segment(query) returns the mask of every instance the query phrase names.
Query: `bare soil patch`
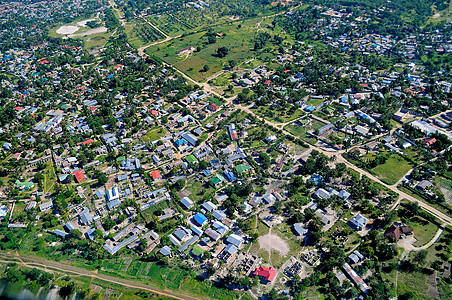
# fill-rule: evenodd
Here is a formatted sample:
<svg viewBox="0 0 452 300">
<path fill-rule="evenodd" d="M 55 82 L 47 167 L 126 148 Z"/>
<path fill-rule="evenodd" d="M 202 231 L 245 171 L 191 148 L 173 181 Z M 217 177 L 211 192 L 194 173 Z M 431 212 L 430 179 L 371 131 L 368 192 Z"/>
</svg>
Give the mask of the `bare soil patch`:
<svg viewBox="0 0 452 300">
<path fill-rule="evenodd" d="M 282 238 L 275 234 L 269 233 L 258 238 L 258 241 L 260 248 L 265 250 L 271 253 L 272 250 L 278 251 L 281 255 L 282 256 L 284 256 L 288 254 L 290 250 L 289 246 Z"/>
<path fill-rule="evenodd" d="M 78 26 L 70 25 L 64 25 L 57 29 L 56 32 L 58 34 L 65 35 L 69 34 L 73 34 L 79 30 L 79 28 Z"/>
</svg>

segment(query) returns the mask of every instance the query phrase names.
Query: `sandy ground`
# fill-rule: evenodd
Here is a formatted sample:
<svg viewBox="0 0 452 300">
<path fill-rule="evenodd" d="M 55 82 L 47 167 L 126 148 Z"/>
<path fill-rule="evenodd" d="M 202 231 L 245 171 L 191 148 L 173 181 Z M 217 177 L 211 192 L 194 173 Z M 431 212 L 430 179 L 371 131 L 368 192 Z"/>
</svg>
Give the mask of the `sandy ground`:
<svg viewBox="0 0 452 300">
<path fill-rule="evenodd" d="M 58 29 L 56 31 L 57 34 L 65 35 L 70 34 L 72 34 L 79 30 L 79 27 L 77 26 L 69 25 L 66 25 L 62 26 Z"/>
<path fill-rule="evenodd" d="M 439 18 L 441 16 L 440 13 L 435 13 L 433 16 L 433 18 Z"/>
<path fill-rule="evenodd" d="M 108 29 L 107 28 L 102 26 L 103 27 L 98 27 L 81 33 L 75 34 L 73 34 L 67 35 L 72 38 L 75 37 L 80 37 L 92 35 L 94 34 L 107 32 Z"/>
<path fill-rule="evenodd" d="M 288 254 L 290 249 L 288 245 L 283 239 L 278 236 L 274 234 L 269 233 L 258 238 L 258 243 L 259 241 L 260 248 L 270 252 L 273 250 L 280 252 L 281 256 L 284 256 Z"/>
<path fill-rule="evenodd" d="M 87 26 L 86 24 L 91 21 L 96 21 L 96 19 L 92 18 L 94 19 L 89 19 L 78 22 L 77 25 L 81 27 L 85 27 Z"/>
</svg>

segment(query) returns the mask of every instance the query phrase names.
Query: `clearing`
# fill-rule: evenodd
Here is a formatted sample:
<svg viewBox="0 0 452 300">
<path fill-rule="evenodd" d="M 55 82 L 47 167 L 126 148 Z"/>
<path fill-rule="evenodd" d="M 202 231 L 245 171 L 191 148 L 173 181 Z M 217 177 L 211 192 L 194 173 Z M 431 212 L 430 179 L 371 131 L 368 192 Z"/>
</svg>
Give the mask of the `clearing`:
<svg viewBox="0 0 452 300">
<path fill-rule="evenodd" d="M 378 178 L 384 182 L 389 185 L 393 185 L 397 183 L 412 167 L 405 159 L 398 155 L 393 155 L 383 164 L 379 165 L 376 167 L 370 170 L 374 174 L 375 174 Z"/>
<path fill-rule="evenodd" d="M 269 233 L 265 235 L 258 238 L 258 242 L 260 246 L 260 248 L 270 252 L 273 250 L 275 250 L 279 252 L 281 256 L 284 256 L 288 254 L 290 249 L 288 245 L 282 238 L 275 234 Z"/>
</svg>

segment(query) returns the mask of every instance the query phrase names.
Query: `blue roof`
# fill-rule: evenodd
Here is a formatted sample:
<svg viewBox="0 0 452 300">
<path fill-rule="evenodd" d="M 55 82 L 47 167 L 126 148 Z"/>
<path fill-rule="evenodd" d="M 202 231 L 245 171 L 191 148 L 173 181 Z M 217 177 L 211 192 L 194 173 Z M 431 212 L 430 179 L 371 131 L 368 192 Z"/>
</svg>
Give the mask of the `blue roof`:
<svg viewBox="0 0 452 300">
<path fill-rule="evenodd" d="M 183 138 L 176 140 L 176 144 L 179 146 L 182 145 L 187 144 L 187 140 L 186 140 Z"/>
<path fill-rule="evenodd" d="M 206 221 L 207 223 L 207 218 L 201 213 L 199 213 L 194 216 L 194 218 L 195 222 L 199 224 L 201 227 Z"/>
<path fill-rule="evenodd" d="M 233 172 L 229 171 L 225 171 L 224 173 L 227 178 L 229 181 L 233 181 L 237 179 Z"/>
<path fill-rule="evenodd" d="M 315 107 L 311 106 L 309 106 L 309 105 L 305 107 L 304 110 L 310 112 L 314 111 L 315 109 Z"/>
<path fill-rule="evenodd" d="M 206 176 L 210 175 L 212 172 L 210 170 L 206 170 L 202 172 L 204 173 L 203 174 Z"/>
</svg>

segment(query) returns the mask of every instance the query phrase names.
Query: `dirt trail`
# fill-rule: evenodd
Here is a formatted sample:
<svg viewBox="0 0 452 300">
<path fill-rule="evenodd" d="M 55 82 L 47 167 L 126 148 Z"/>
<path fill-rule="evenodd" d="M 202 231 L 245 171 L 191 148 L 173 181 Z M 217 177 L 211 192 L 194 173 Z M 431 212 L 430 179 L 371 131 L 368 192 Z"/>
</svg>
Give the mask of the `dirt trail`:
<svg viewBox="0 0 452 300">
<path fill-rule="evenodd" d="M 190 296 L 178 294 L 172 292 L 168 290 L 164 290 L 153 288 L 151 288 L 147 285 L 127 280 L 93 272 L 76 267 L 46 260 L 38 258 L 2 252 L 0 252 L 0 261 L 7 262 L 15 262 L 26 266 L 47 268 L 67 273 L 94 278 L 119 285 L 124 287 L 149 291 L 153 293 L 175 299 L 188 300 L 196 300 L 200 298 L 194 298 Z"/>
</svg>

